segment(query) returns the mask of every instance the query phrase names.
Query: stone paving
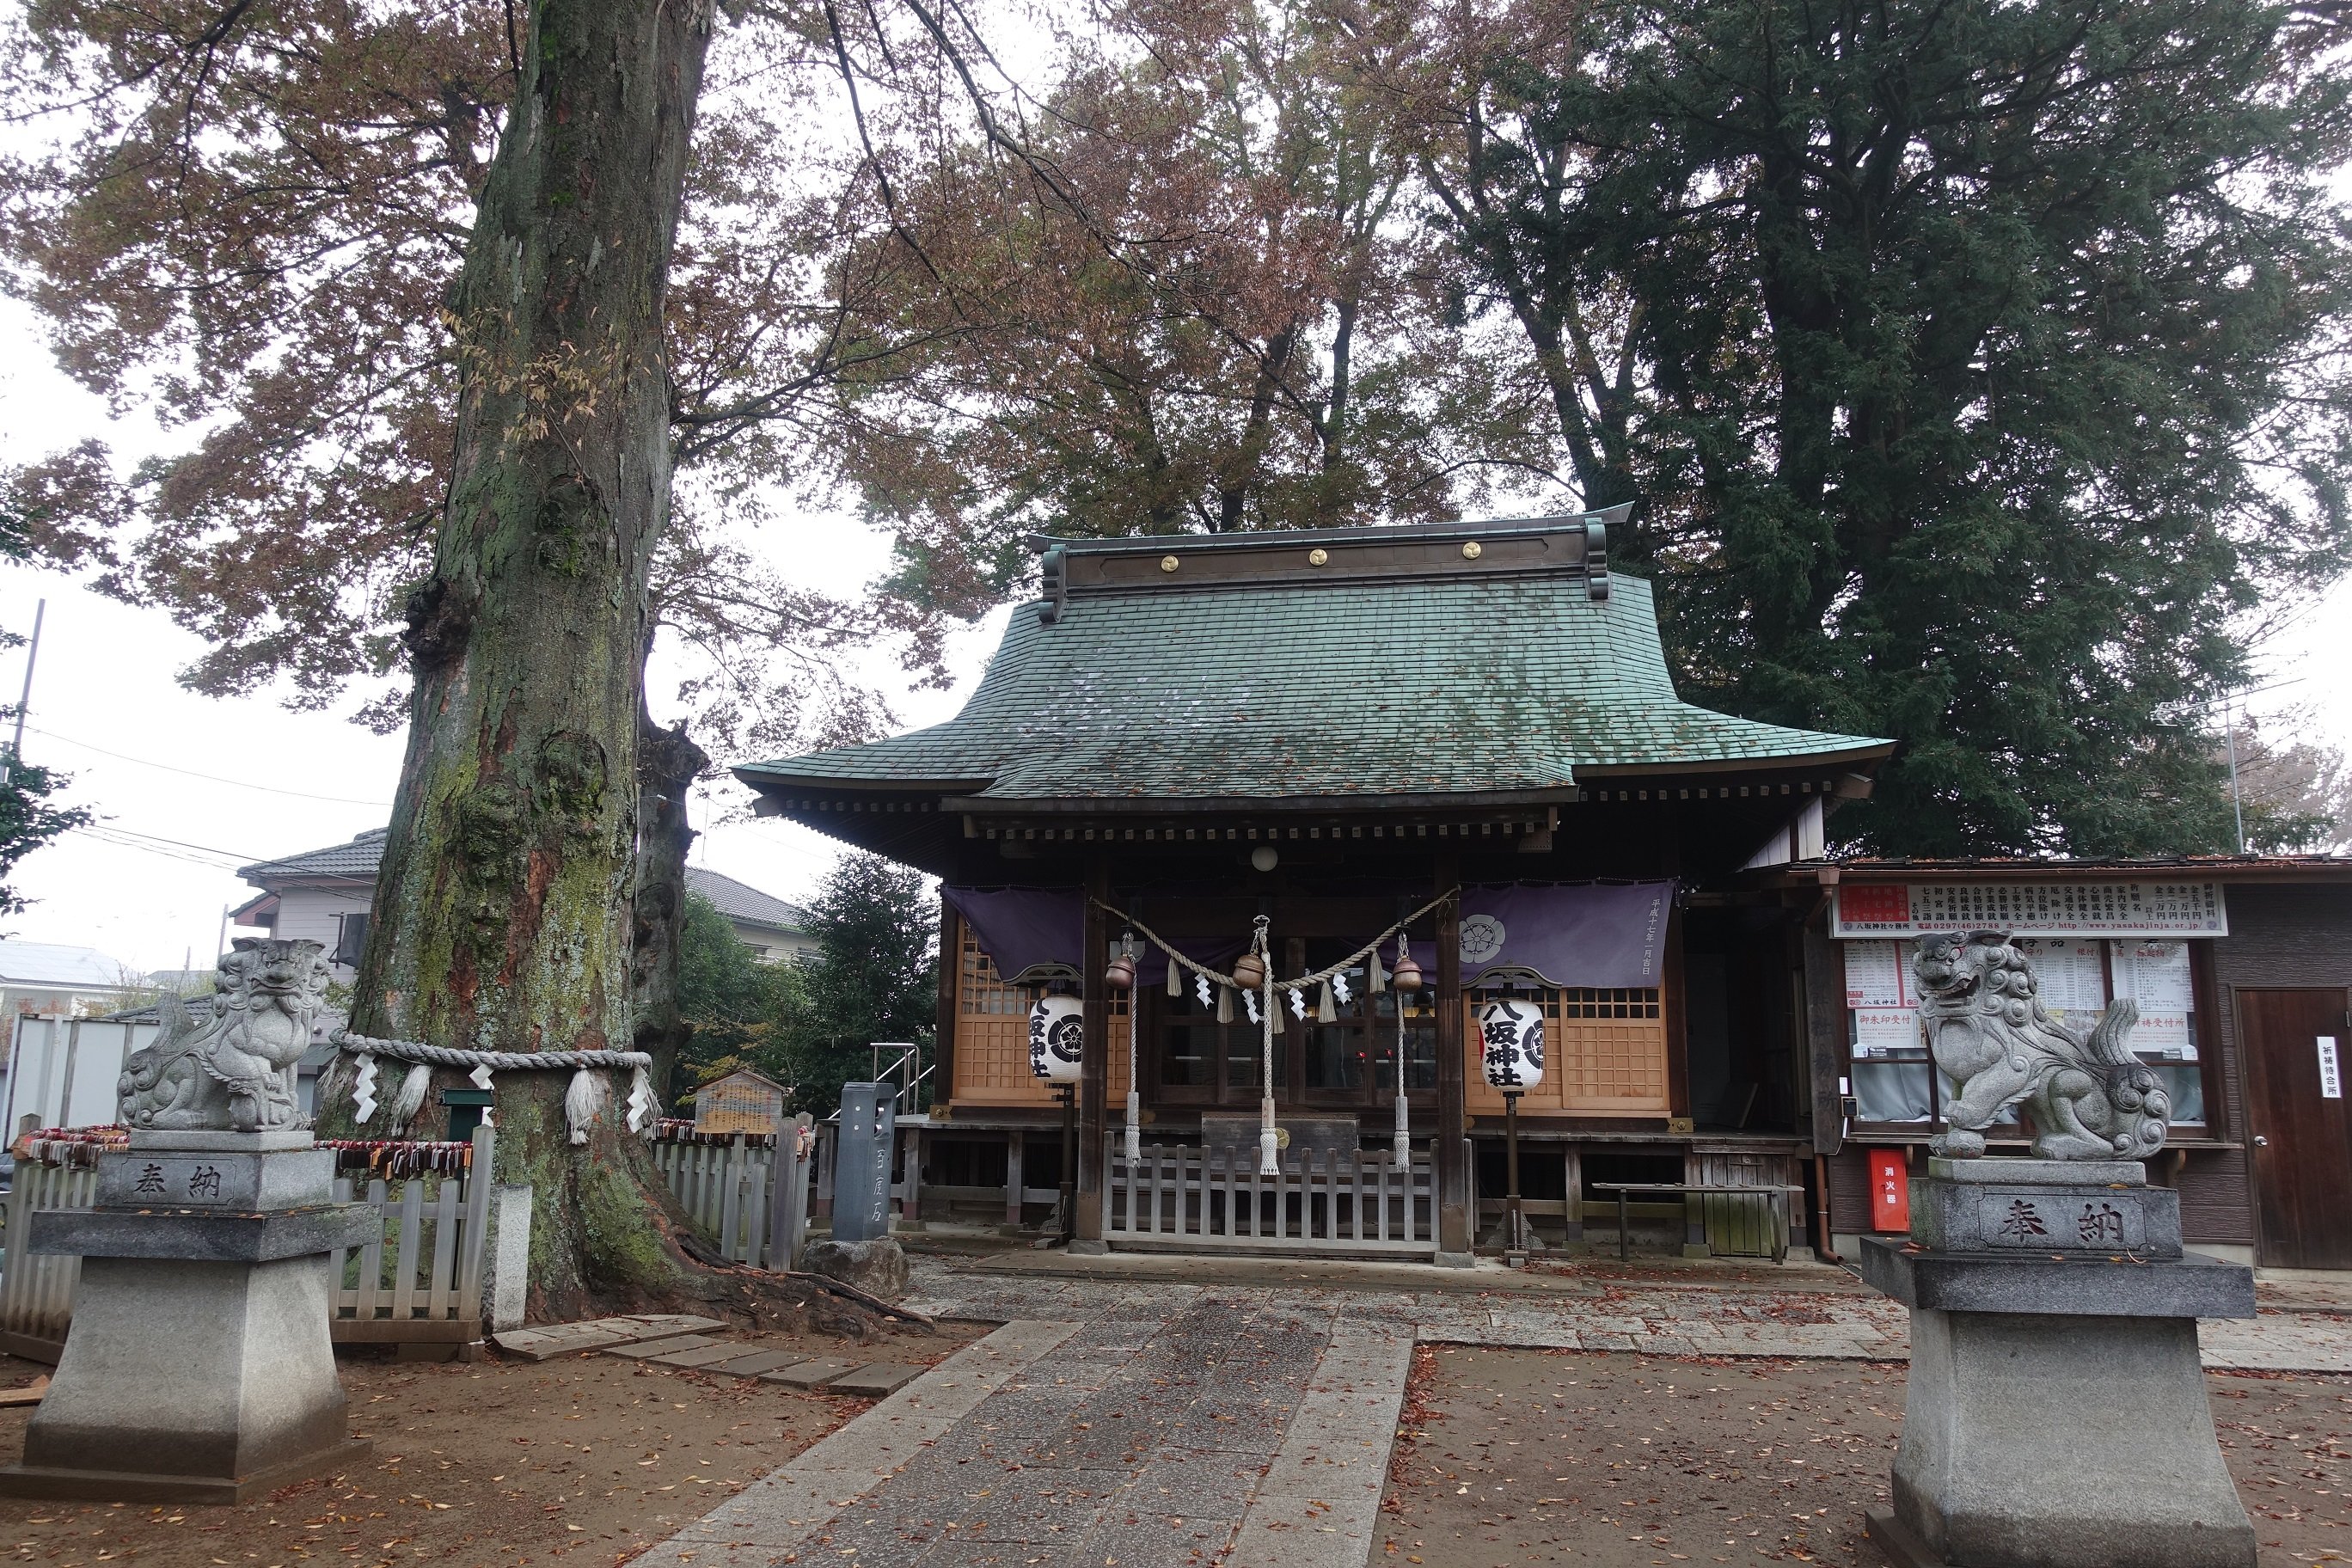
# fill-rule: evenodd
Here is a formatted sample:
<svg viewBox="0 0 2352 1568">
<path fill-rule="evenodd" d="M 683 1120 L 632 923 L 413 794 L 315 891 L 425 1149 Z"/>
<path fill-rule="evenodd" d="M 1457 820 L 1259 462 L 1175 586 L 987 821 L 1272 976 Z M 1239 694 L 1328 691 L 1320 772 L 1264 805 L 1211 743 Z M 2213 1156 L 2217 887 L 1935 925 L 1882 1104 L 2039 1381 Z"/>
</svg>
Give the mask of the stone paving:
<svg viewBox="0 0 2352 1568">
<path fill-rule="evenodd" d="M 916 1258 L 908 1304 L 934 1315 L 1003 1325 L 869 1409 L 803 1455 L 637 1561 L 641 1568 L 767 1568 L 782 1563 L 887 1563 L 893 1568 L 1193 1568 L 1214 1563 L 1288 1568 L 1363 1568 L 1378 1535 L 1378 1510 L 1413 1344 L 1418 1341 L 1691 1355 L 1904 1360 L 1909 1350 L 1904 1309 L 1879 1297 L 1846 1291 L 1578 1282 L 1553 1290 L 1476 1289 L 1475 1279 L 1428 1290 L 1283 1282 L 1180 1284 L 1164 1278 L 1059 1278 Z M 2352 1318 L 2277 1311 L 2249 1321 L 2201 1324 L 2205 1360 L 2211 1366 L 2352 1372 Z"/>
</svg>

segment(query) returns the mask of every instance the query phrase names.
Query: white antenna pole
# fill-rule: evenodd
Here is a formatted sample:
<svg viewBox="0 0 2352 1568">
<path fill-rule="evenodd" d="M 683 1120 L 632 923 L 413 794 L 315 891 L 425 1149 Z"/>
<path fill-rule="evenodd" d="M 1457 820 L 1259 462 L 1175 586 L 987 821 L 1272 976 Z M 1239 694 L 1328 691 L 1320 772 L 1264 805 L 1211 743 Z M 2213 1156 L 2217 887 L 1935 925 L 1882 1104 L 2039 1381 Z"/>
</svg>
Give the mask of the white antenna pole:
<svg viewBox="0 0 2352 1568">
<path fill-rule="evenodd" d="M 16 719 L 11 752 L 12 763 L 21 760 L 22 742 L 46 607 L 46 597 L 37 601 L 35 625 L 30 638 L 23 689 Z"/>
<path fill-rule="evenodd" d="M 2225 693 L 2225 726 L 2228 741 L 2228 757 L 2238 854 L 2246 854 L 2246 841 L 2242 800 L 2240 792 L 2238 755 L 2235 742 L 2233 710 L 2229 697 Z"/>
</svg>

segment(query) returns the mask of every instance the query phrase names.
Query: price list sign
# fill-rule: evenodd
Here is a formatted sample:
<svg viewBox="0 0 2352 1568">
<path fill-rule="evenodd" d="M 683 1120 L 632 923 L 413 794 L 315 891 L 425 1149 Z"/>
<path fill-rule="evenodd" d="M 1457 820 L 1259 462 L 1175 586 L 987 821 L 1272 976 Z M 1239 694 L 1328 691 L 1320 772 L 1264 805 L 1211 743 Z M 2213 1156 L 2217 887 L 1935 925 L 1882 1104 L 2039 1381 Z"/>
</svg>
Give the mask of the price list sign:
<svg viewBox="0 0 2352 1568">
<path fill-rule="evenodd" d="M 1841 884 L 1835 890 L 1833 937 L 1903 937 L 1943 932 L 1984 931 L 2047 937 L 2137 936 L 2221 937 L 2229 933 L 2221 886 L 2216 882 L 2137 880 Z"/>
</svg>

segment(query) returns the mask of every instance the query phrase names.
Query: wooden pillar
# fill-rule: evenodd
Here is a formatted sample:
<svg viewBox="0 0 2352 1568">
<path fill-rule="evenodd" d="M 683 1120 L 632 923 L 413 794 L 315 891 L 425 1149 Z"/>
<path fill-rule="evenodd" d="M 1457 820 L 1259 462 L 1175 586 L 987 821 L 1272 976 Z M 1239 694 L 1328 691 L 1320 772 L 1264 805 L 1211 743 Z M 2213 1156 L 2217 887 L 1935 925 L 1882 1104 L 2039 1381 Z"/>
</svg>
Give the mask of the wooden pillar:
<svg viewBox="0 0 2352 1568">
<path fill-rule="evenodd" d="M 935 1038 L 932 1100 L 934 1119 L 944 1118 L 954 1094 L 956 1026 L 960 1007 L 961 931 L 960 916 L 942 894 L 940 906 L 939 949 L 935 1013 Z"/>
<path fill-rule="evenodd" d="M 1025 1152 L 1025 1131 L 1016 1128 L 1008 1132 L 1006 1150 L 1005 1226 L 1015 1232 L 1023 1227 L 1025 1190 L 1024 1155 Z"/>
<path fill-rule="evenodd" d="M 1110 890 L 1108 858 L 1098 853 L 1088 858 L 1085 879 L 1087 900 L 1083 921 L 1082 992 L 1084 1009 L 1082 1073 L 1079 1096 L 1073 1253 L 1104 1252 L 1104 1177 L 1109 1043 L 1108 990 L 1103 975 L 1107 965 L 1108 915 L 1097 900 L 1108 901 Z"/>
<path fill-rule="evenodd" d="M 1475 1219 L 1471 1212 L 1471 1170 L 1465 1133 L 1465 1070 L 1461 978 L 1458 900 L 1449 900 L 1436 912 L 1436 1061 L 1438 1113 L 1433 1163 L 1438 1205 L 1438 1261 L 1465 1267 L 1471 1260 Z M 1440 854 L 1435 864 L 1435 890 L 1443 893 L 1458 882 L 1458 858 Z"/>
<path fill-rule="evenodd" d="M 919 1127 L 909 1126 L 905 1129 L 906 1136 L 902 1156 L 903 1165 L 901 1219 L 906 1229 L 921 1229 L 921 1170 L 925 1143 L 925 1131 Z"/>
</svg>

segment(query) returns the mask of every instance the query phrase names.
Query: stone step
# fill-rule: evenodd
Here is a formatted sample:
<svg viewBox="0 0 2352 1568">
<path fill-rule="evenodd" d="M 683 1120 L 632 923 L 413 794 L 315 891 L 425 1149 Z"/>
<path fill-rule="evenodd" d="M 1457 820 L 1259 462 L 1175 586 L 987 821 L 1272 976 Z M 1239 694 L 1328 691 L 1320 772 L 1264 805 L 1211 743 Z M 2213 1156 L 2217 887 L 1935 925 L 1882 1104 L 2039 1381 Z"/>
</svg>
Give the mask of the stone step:
<svg viewBox="0 0 2352 1568">
<path fill-rule="evenodd" d="M 798 1352 L 770 1349 L 756 1351 L 709 1364 L 703 1370 L 741 1377 L 753 1377 L 797 1364 L 812 1359 Z"/>
<path fill-rule="evenodd" d="M 926 1371 L 922 1366 L 900 1363 L 875 1363 L 859 1366 L 833 1379 L 824 1385 L 826 1392 L 881 1397 L 894 1392 Z"/>
<path fill-rule="evenodd" d="M 535 1362 L 624 1344 L 638 1343 L 727 1327 L 720 1320 L 685 1314 L 634 1314 L 500 1331 L 490 1336 L 492 1342 L 503 1351 Z"/>
<path fill-rule="evenodd" d="M 740 1355 L 741 1346 L 719 1341 L 708 1341 L 698 1345 L 691 1345 L 643 1358 L 653 1363 L 685 1368 L 701 1368 Z"/>
<path fill-rule="evenodd" d="M 707 1335 L 688 1334 L 646 1342 L 601 1346 L 601 1353 L 634 1359 L 662 1360 L 681 1352 L 716 1350 L 723 1353 L 734 1351 L 738 1348 Z"/>
<path fill-rule="evenodd" d="M 858 1368 L 861 1363 L 846 1360 L 818 1358 L 759 1374 L 761 1381 L 802 1389 L 809 1389 L 827 1385 L 834 1380 Z"/>
</svg>

